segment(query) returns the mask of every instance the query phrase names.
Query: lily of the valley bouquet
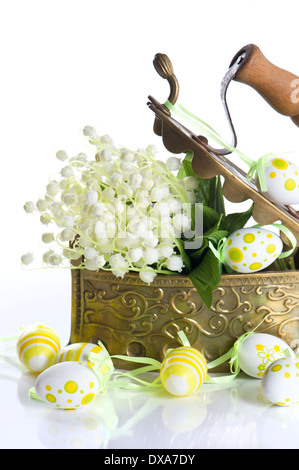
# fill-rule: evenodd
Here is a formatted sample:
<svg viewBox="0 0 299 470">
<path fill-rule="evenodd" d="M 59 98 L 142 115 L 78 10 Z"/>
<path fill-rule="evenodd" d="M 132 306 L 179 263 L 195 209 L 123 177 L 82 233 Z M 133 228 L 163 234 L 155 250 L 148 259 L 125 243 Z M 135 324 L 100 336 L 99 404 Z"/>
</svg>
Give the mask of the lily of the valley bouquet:
<svg viewBox="0 0 299 470">
<path fill-rule="evenodd" d="M 82 153 L 70 157 L 64 149 L 57 152 L 56 156 L 62 163 L 60 174 L 49 179 L 44 196 L 35 202 L 27 201 L 24 208 L 27 213 L 37 212 L 44 229 L 41 240 L 44 247 L 42 263 L 46 266 L 57 267 L 67 266 L 73 269 L 110 270 L 116 277 L 124 277 L 127 272 L 136 272 L 144 283 L 150 284 L 158 274 L 171 275 L 180 273 L 188 276 L 205 303 L 211 305 L 213 289 L 217 288 L 223 267 L 211 246 L 216 249 L 220 240 L 246 224 L 251 215 L 251 209 L 243 213 L 225 215 L 220 176 L 205 181 L 195 176 L 191 165 L 192 155 L 188 154 L 181 159 L 177 157 L 159 158 L 153 145 L 133 151 L 115 144 L 109 136 L 99 136 L 93 127 L 85 126 L 83 133 L 91 147 L 92 156 Z M 23 265 L 29 265 L 35 257 L 29 252 L 22 256 Z"/>
</svg>

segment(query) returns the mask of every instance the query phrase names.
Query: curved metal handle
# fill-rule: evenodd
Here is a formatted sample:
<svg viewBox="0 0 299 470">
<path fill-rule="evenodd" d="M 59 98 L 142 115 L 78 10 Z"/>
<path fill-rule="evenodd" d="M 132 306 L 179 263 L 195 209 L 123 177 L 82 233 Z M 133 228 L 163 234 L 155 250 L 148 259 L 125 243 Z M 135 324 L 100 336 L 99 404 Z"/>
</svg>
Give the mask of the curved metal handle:
<svg viewBox="0 0 299 470">
<path fill-rule="evenodd" d="M 170 88 L 170 93 L 168 99 L 172 104 L 175 104 L 178 98 L 179 92 L 179 84 L 177 79 L 174 73 L 172 64 L 169 58 L 166 54 L 157 53 L 153 61 L 154 66 L 157 72 L 162 78 L 167 80 L 169 84 Z M 196 136 L 194 133 L 193 138 L 208 150 L 208 151 L 218 155 L 225 155 L 231 153 L 231 151 L 225 148 L 221 149 L 216 149 L 210 146 L 206 137 L 204 136 Z M 166 115 L 170 116 L 171 114 L 169 110 L 166 106 L 159 104 L 154 98 L 150 96 L 151 102 Z M 156 116 L 154 123 L 154 130 L 155 134 L 161 136 L 162 132 L 161 122 Z M 231 125 L 232 129 L 233 129 L 231 121 L 229 114 L 227 116 Z M 232 144 L 236 144 L 236 137 L 235 139 Z"/>
<path fill-rule="evenodd" d="M 179 84 L 177 79 L 174 73 L 172 64 L 169 58 L 166 54 L 161 53 L 157 53 L 154 58 L 153 63 L 155 69 L 160 76 L 168 81 L 170 88 L 170 93 L 168 99 L 172 104 L 175 104 L 178 98 L 179 92 Z M 154 123 L 154 134 L 161 136 L 162 132 L 161 126 L 161 122 L 156 116 Z M 171 115 L 167 107 L 163 105 L 163 110 L 166 114 Z"/>
<path fill-rule="evenodd" d="M 170 93 L 168 99 L 172 104 L 175 104 L 178 98 L 179 92 L 179 86 L 178 81 L 174 73 L 172 64 L 169 58 L 166 54 L 157 53 L 153 61 L 154 66 L 157 72 L 160 76 L 168 81 L 170 88 Z"/>
</svg>

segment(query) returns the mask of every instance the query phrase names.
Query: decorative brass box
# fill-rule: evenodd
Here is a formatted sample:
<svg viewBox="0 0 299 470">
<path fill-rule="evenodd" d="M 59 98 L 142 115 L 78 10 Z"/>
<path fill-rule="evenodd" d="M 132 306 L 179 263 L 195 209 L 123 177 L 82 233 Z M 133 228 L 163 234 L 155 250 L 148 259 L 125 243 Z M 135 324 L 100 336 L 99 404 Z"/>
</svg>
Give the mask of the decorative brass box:
<svg viewBox="0 0 299 470">
<path fill-rule="evenodd" d="M 191 344 L 202 352 L 208 361 L 213 360 L 228 351 L 239 336 L 253 328 L 265 319 L 256 331 L 269 333 L 284 339 L 290 346 L 294 346 L 299 337 L 299 271 L 279 272 L 266 272 L 247 275 L 237 274 L 223 275 L 219 286 L 214 292 L 211 310 L 206 307 L 188 277 L 181 275 L 158 275 L 150 285 L 144 284 L 136 273 L 128 273 L 121 279 L 106 271 L 95 272 L 86 270 L 72 269 L 72 318 L 70 342 L 103 342 L 111 355 L 119 354 L 131 356 L 146 356 L 162 361 L 167 349 L 179 346 L 177 332 L 183 329 Z M 124 369 L 133 367 L 124 361 L 115 361 L 115 366 Z M 228 363 L 214 371 L 228 371 Z"/>
<path fill-rule="evenodd" d="M 181 275 L 158 275 L 150 285 L 144 284 L 136 273 L 128 273 L 121 279 L 106 271 L 97 272 L 72 269 L 72 321 L 70 342 L 103 342 L 111 355 L 146 356 L 162 361 L 167 349 L 179 346 L 177 332 L 183 330 L 192 345 L 201 351 L 210 362 L 228 351 L 239 336 L 259 325 L 256 331 L 269 333 L 281 338 L 294 348 L 299 341 L 299 271 L 270 272 L 266 271 L 253 274 L 226 274 L 222 276 L 220 284 L 213 294 L 213 301 L 210 309 L 205 305 L 188 277 Z M 164 146 L 171 153 L 182 154 L 188 151 L 193 153 L 192 169 L 201 178 L 207 179 L 220 175 L 224 178 L 223 194 L 231 202 L 238 203 L 249 199 L 253 201 L 252 216 L 256 222 L 265 225 L 280 221 L 291 230 L 299 243 L 299 213 L 286 206 L 277 206 L 260 193 L 254 181 L 248 181 L 246 173 L 237 167 L 226 155 L 232 152 L 227 149 L 212 149 L 205 136 L 198 136 L 173 118 L 169 109 L 150 95 L 148 105 L 155 114 L 154 133 L 162 137 Z M 257 55 L 264 68 L 259 67 L 258 86 L 261 79 L 260 75 L 265 72 L 265 98 L 269 98 L 269 90 L 279 89 L 286 83 L 278 79 L 275 87 L 268 87 L 270 78 L 276 81 L 278 68 L 274 77 L 269 73 L 269 62 L 263 59 L 257 47 L 248 46 L 239 51 L 240 61 L 232 60 L 238 64 L 238 75 L 229 70 L 225 77 L 253 85 L 244 78 L 249 64 L 254 64 L 253 55 Z M 153 64 L 161 77 L 169 82 L 170 89 L 169 101 L 173 106 L 178 98 L 179 86 L 169 58 L 164 54 L 156 54 Z M 115 361 L 115 367 L 130 368 L 130 363 L 123 361 Z M 226 105 L 226 92 L 229 81 L 221 88 L 223 101 Z M 228 371 L 228 364 L 223 364 L 217 371 Z M 297 117 L 297 108 L 285 114 Z M 280 97 L 282 93 L 275 93 L 274 98 Z M 235 137 L 233 123 L 229 120 Z M 226 115 L 230 116 L 226 106 Z M 247 60 L 243 53 L 248 53 Z"/>
</svg>

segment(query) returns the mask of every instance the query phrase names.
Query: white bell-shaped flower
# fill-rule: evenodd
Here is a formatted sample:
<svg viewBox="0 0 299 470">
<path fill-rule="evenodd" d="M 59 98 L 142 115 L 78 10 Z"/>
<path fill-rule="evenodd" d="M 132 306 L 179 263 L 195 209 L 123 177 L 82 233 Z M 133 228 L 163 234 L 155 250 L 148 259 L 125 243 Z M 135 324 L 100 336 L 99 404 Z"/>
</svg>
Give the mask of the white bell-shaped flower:
<svg viewBox="0 0 299 470">
<path fill-rule="evenodd" d="M 147 266 L 145 269 L 139 272 L 139 276 L 142 281 L 149 285 L 152 283 L 157 274 L 153 269 Z"/>
<path fill-rule="evenodd" d="M 184 266 L 184 265 L 183 261 L 181 257 L 177 255 L 171 255 L 166 262 L 166 266 L 169 270 L 174 271 L 181 272 Z"/>
</svg>

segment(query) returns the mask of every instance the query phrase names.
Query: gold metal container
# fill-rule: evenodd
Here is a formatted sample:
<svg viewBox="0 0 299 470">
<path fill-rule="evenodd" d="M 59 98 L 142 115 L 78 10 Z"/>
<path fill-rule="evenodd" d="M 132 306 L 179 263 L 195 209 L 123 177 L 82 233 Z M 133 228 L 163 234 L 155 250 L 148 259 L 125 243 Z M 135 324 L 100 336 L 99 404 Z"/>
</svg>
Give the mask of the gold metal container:
<svg viewBox="0 0 299 470">
<path fill-rule="evenodd" d="M 267 272 L 252 274 L 227 274 L 222 276 L 220 284 L 213 294 L 213 301 L 210 310 L 206 307 L 188 277 L 181 275 L 158 275 L 150 285 L 144 284 L 136 273 L 128 273 L 121 279 L 106 271 L 96 272 L 78 269 L 72 269 L 72 314 L 70 343 L 102 341 L 111 355 L 144 356 L 162 361 L 167 349 L 179 346 L 177 332 L 183 329 L 191 344 L 204 354 L 208 362 L 217 358 L 229 350 L 239 336 L 255 327 L 264 319 L 256 331 L 272 334 L 283 339 L 293 348 L 299 342 L 299 271 L 275 272 Z M 136 367 L 125 361 L 114 361 L 116 368 L 128 369 Z M 213 371 L 222 372 L 229 370 L 227 362 Z"/>
</svg>

